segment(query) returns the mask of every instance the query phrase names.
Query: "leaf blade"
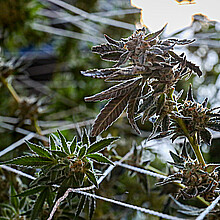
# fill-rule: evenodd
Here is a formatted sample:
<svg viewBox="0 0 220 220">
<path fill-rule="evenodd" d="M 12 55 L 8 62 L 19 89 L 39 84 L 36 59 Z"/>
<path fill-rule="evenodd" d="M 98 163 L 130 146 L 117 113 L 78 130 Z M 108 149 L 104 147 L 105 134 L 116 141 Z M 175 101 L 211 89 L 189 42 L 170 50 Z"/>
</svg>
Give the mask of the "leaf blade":
<svg viewBox="0 0 220 220">
<path fill-rule="evenodd" d="M 49 151 L 40 146 L 30 142 L 26 140 L 25 139 L 26 144 L 27 144 L 31 151 L 39 155 L 40 156 L 44 157 L 51 158 L 51 155 Z"/>
<path fill-rule="evenodd" d="M 44 203 L 47 195 L 47 189 L 44 189 L 40 194 L 37 199 L 32 210 L 31 216 L 31 220 L 35 220 L 39 214 L 41 209 L 42 209 Z"/>
<path fill-rule="evenodd" d="M 87 154 L 86 157 L 90 158 L 99 163 L 104 164 L 110 164 L 114 166 L 114 163 L 110 160 L 101 154 L 99 153 L 96 153 L 92 154 Z"/>
<path fill-rule="evenodd" d="M 134 115 L 136 111 L 137 113 L 138 107 L 138 99 L 140 95 L 143 88 L 143 85 L 140 85 L 136 87 L 133 91 L 129 99 L 127 110 L 127 117 L 130 124 L 133 129 L 139 134 L 141 133 L 134 119 Z"/>
<path fill-rule="evenodd" d="M 133 80 L 128 80 L 119 84 L 109 88 L 109 89 L 103 91 L 92 96 L 88 97 L 85 98 L 85 101 L 101 101 L 126 95 L 129 92 L 134 89 L 134 87 L 140 82 L 136 79 L 131 79 Z"/>
<path fill-rule="evenodd" d="M 45 190 L 45 186 L 37 186 L 30 188 L 16 195 L 16 197 L 23 197 L 33 195 L 43 190 L 44 188 Z"/>
<path fill-rule="evenodd" d="M 61 143 L 63 147 L 64 152 L 67 152 L 65 153 L 70 154 L 69 149 L 67 145 L 67 142 L 63 134 L 58 130 L 57 131 L 61 141 Z"/>
<path fill-rule="evenodd" d="M 119 139 L 118 137 L 110 137 L 112 138 L 108 138 L 102 139 L 93 143 L 94 144 L 91 144 L 87 151 L 87 154 L 89 154 L 101 151 L 103 149 L 111 144 L 115 141 Z"/>
<path fill-rule="evenodd" d="M 16 158 L 15 158 L 11 160 L 3 162 L 0 162 L 0 165 L 7 164 L 16 165 L 24 167 L 41 167 L 45 165 L 53 164 L 53 160 L 50 159 L 45 157 L 31 156 L 24 156 Z"/>
<path fill-rule="evenodd" d="M 97 187 L 95 188 L 98 188 L 98 184 L 97 179 L 94 173 L 95 172 L 93 172 L 90 170 L 86 170 L 86 174 L 87 176 L 89 181 Z"/>
</svg>

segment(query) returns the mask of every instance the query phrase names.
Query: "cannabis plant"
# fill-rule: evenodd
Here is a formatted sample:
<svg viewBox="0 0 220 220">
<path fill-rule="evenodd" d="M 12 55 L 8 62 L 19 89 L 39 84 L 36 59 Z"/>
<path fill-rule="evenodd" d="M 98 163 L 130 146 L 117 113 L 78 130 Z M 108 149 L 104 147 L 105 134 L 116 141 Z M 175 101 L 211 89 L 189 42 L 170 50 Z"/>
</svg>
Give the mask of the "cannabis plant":
<svg viewBox="0 0 220 220">
<path fill-rule="evenodd" d="M 164 28 L 154 33 L 146 34 L 145 28 L 136 31 L 129 37 L 120 41 L 116 41 L 105 35 L 107 43 L 92 48 L 92 52 L 100 54 L 102 59 L 117 62 L 112 68 L 104 69 L 96 69 L 81 72 L 83 75 L 95 78 L 101 78 L 111 82 L 120 82 L 120 83 L 108 89 L 90 97 L 85 98 L 86 101 L 97 101 L 110 100 L 102 110 L 95 120 L 91 134 L 95 136 L 99 134 L 109 127 L 123 112 L 127 107 L 127 117 L 132 127 L 139 133 L 139 129 L 136 124 L 136 117 L 138 113 L 142 113 L 141 117 L 148 119 L 155 114 L 159 116 L 163 107 L 167 110 L 163 112 L 164 116 L 172 110 L 172 105 L 169 109 L 169 102 L 173 100 L 168 96 L 178 81 L 194 72 L 200 77 L 202 74 L 198 66 L 186 60 L 185 54 L 177 55 L 173 50 L 174 46 L 188 44 L 194 42 L 194 40 L 179 40 L 175 39 L 159 40 L 158 36 L 163 32 Z M 163 117 L 160 121 L 166 124 L 167 117 Z"/>
<path fill-rule="evenodd" d="M 109 145 L 114 142 L 118 138 L 109 138 L 101 139 L 91 144 L 89 138 L 85 131 L 80 141 L 75 136 L 71 142 L 67 141 L 60 131 L 58 131 L 59 137 L 51 134 L 49 141 L 49 148 L 26 141 L 27 145 L 32 153 L 25 156 L 23 156 L 1 163 L 2 164 L 8 164 L 37 169 L 36 179 L 31 182 L 27 190 L 17 195 L 20 197 L 29 196 L 38 194 L 31 212 L 31 219 L 36 219 L 43 207 L 48 215 L 49 211 L 52 207 L 54 202 L 63 195 L 66 190 L 71 187 L 76 188 L 93 185 L 98 188 L 97 178 L 101 174 L 100 170 L 96 169 L 94 163 L 108 164 L 115 165 L 111 161 L 100 152 Z M 86 202 L 86 197 L 82 195 L 76 209 L 75 216 L 78 216 L 82 210 Z M 58 213 L 58 218 L 62 219 L 62 217 L 75 214 L 71 209 L 70 213 Z M 69 203 L 73 206 L 73 199 L 76 195 L 70 199 Z M 95 204 L 94 199 L 91 200 L 90 206 Z M 41 218 L 45 213 L 41 212 Z M 90 219 L 93 213 L 89 213 Z M 93 212 L 94 208 L 89 208 Z"/>
<path fill-rule="evenodd" d="M 170 175 L 157 185 L 165 185 L 179 181 L 180 184 L 176 194 L 176 198 L 190 199 L 199 196 L 204 198 L 203 202 L 209 202 L 214 200 L 219 194 L 219 175 L 220 164 L 206 164 L 200 150 L 201 142 L 211 146 L 212 136 L 212 132 L 209 130 L 220 131 L 220 107 L 208 109 L 207 105 L 208 99 L 206 98 L 201 104 L 195 101 L 192 91 L 192 87 L 190 84 L 186 100 L 181 100 L 183 91 L 177 92 L 175 90 L 177 82 L 184 79 L 188 79 L 193 72 L 200 77 L 202 73 L 199 67 L 187 60 L 185 53 L 179 54 L 174 52 L 175 45 L 185 45 L 193 43 L 195 40 L 166 39 L 162 40 L 159 38 L 166 26 L 154 33 L 147 33 L 145 28 L 137 30 L 128 38 L 117 41 L 105 35 L 107 43 L 92 47 L 92 51 L 99 54 L 103 60 L 115 62 L 115 65 L 111 68 L 82 71 L 82 74 L 90 77 L 103 79 L 108 82 L 118 83 L 110 88 L 92 96 L 85 98 L 85 101 L 98 101 L 109 100 L 97 117 L 93 125 L 91 135 L 94 136 L 98 135 L 108 128 L 123 112 L 126 108 L 128 121 L 136 132 L 141 133 L 136 122 L 140 119 L 142 123 L 149 119 L 153 124 L 153 129 L 147 140 L 170 136 L 171 141 L 175 140 L 179 137 L 185 138 L 190 143 L 192 151 L 196 154 L 196 159 L 191 158 L 184 148 L 182 154 L 178 155 L 172 152 L 171 155 L 174 161 L 169 163 L 179 170 Z"/>
</svg>

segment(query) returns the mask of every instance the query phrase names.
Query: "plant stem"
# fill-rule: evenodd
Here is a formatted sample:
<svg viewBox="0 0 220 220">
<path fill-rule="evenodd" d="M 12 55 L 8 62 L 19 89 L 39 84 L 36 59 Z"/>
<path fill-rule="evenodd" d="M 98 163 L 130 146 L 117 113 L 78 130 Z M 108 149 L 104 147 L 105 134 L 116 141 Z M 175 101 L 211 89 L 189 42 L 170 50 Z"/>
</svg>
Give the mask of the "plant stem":
<svg viewBox="0 0 220 220">
<path fill-rule="evenodd" d="M 146 168 L 146 169 L 161 175 L 163 175 L 168 176 L 163 172 L 161 171 L 156 168 L 155 168 L 150 165 L 149 164 Z"/>
<path fill-rule="evenodd" d="M 177 118 L 176 120 L 184 133 L 188 140 L 191 145 L 192 148 L 199 162 L 204 166 L 207 164 L 205 162 L 203 156 L 200 150 L 200 146 L 198 144 L 195 136 L 193 137 L 190 136 L 188 131 L 183 120 L 181 118 Z"/>
<path fill-rule="evenodd" d="M 190 135 L 183 120 L 180 118 L 173 117 L 174 120 L 178 123 L 184 134 L 188 140 L 195 154 L 197 159 L 199 162 L 200 163 L 204 166 L 207 164 L 205 162 L 203 156 L 200 150 L 200 148 L 197 141 L 196 136 L 192 137 Z M 173 91 L 175 90 L 171 90 L 169 94 L 168 94 L 172 101 L 174 101 L 173 96 Z M 177 106 L 175 107 L 177 112 L 178 112 L 178 110 Z"/>
<path fill-rule="evenodd" d="M 0 79 L 3 84 L 4 84 L 11 94 L 17 103 L 20 103 L 21 101 L 21 99 L 14 89 L 13 87 L 5 78 L 1 77 Z"/>
<path fill-rule="evenodd" d="M 34 118 L 33 123 L 37 133 L 42 136 L 43 136 L 42 133 L 41 128 L 39 126 L 38 122 L 36 118 Z"/>
</svg>

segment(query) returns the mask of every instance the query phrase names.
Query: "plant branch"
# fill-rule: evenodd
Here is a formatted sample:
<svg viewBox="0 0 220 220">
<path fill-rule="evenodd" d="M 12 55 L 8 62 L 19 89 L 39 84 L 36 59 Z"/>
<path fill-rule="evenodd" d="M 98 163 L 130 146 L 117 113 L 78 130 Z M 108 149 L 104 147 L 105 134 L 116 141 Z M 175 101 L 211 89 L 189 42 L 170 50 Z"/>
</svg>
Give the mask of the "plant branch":
<svg viewBox="0 0 220 220">
<path fill-rule="evenodd" d="M 5 86 L 9 91 L 17 103 L 20 103 L 21 101 L 21 99 L 17 93 L 14 89 L 13 87 L 5 78 L 1 77 L 0 79 L 3 84 L 4 86 L 5 84 Z"/>
<path fill-rule="evenodd" d="M 43 136 L 42 131 L 38 123 L 38 121 L 35 117 L 33 120 L 33 124 L 35 128 L 37 133 L 42 136 Z"/>
<path fill-rule="evenodd" d="M 206 164 L 204 160 L 203 156 L 200 150 L 200 146 L 198 145 L 197 140 L 195 136 L 193 137 L 191 137 L 186 127 L 184 122 L 181 118 L 177 118 L 176 120 L 184 133 L 188 140 L 191 145 L 192 148 L 198 160 L 201 164 L 205 166 Z"/>
</svg>

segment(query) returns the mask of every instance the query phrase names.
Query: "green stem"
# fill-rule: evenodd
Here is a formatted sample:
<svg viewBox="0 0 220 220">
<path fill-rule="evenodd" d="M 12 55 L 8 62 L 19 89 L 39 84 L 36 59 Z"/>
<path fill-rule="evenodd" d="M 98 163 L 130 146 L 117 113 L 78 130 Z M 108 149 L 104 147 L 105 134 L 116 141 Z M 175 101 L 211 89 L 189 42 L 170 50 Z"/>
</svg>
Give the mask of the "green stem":
<svg viewBox="0 0 220 220">
<path fill-rule="evenodd" d="M 37 133 L 42 136 L 43 136 L 42 133 L 42 131 L 38 123 L 37 119 L 34 119 L 33 122 L 35 128 Z"/>
<path fill-rule="evenodd" d="M 0 79 L 3 84 L 4 84 L 11 94 L 17 103 L 20 103 L 21 101 L 21 99 L 14 89 L 12 85 L 9 83 L 8 82 L 5 78 L 1 77 Z"/>
<path fill-rule="evenodd" d="M 161 175 L 168 176 L 163 172 L 161 171 L 156 168 L 155 168 L 150 165 L 149 164 L 146 168 L 146 169 Z"/>
<path fill-rule="evenodd" d="M 207 164 L 205 162 L 203 156 L 200 150 L 200 148 L 198 144 L 196 136 L 192 137 L 190 135 L 183 120 L 180 118 L 173 118 L 179 125 L 182 130 L 184 134 L 188 140 L 196 156 L 198 161 L 204 166 Z M 173 96 L 173 92 L 174 90 L 169 93 L 169 97 L 170 97 L 172 101 L 174 101 Z M 176 105 L 176 110 L 178 113 L 178 109 Z"/>
<path fill-rule="evenodd" d="M 179 118 L 177 119 L 176 120 L 184 133 L 188 140 L 191 145 L 192 148 L 199 162 L 204 166 L 207 164 L 205 162 L 203 156 L 200 150 L 200 147 L 197 142 L 196 136 L 192 137 L 190 136 L 188 131 L 183 120 Z"/>
</svg>

